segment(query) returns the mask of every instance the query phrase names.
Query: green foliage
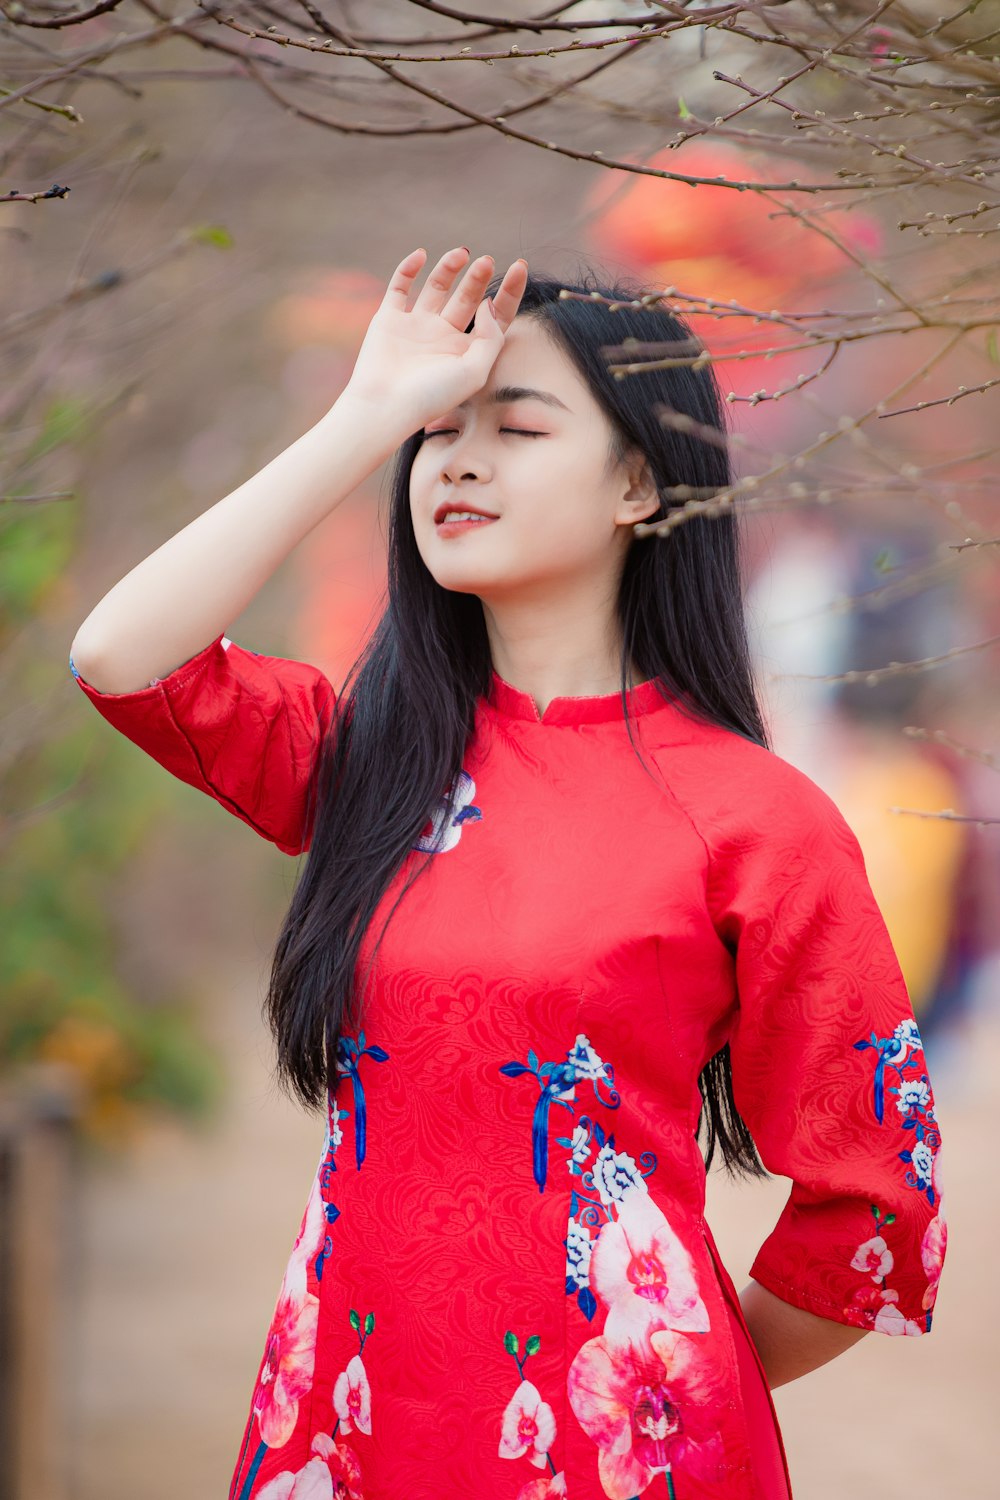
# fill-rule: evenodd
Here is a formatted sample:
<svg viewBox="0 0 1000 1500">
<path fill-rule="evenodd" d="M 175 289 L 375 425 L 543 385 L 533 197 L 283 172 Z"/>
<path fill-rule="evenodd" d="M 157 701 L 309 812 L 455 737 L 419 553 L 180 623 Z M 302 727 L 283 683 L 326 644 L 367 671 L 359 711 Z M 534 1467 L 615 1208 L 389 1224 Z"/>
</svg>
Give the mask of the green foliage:
<svg viewBox="0 0 1000 1500">
<path fill-rule="evenodd" d="M 224 1074 L 200 1035 L 192 1000 L 131 993 L 116 974 L 115 894 L 171 790 L 126 740 L 114 734 L 72 686 L 68 662 L 28 652 L 6 685 L 6 711 L 19 726 L 30 717 L 20 706 L 48 700 L 58 671 L 70 686 L 65 719 L 27 739 L 0 768 L 0 904 L 5 937 L 0 947 L 0 1073 L 43 1058 L 69 1065 L 82 1083 L 81 1131 L 97 1142 L 119 1145 L 137 1130 L 151 1111 L 164 1109 L 190 1119 L 206 1117 L 220 1096 Z M 73 501 L 17 501 L 15 496 L 4 505 L 0 553 L 0 645 L 30 627 L 62 585 L 62 575 L 75 550 L 79 511 Z M 79 434 L 80 411 L 72 402 L 52 402 L 34 450 L 37 458 Z M 47 487 L 38 482 L 21 486 L 23 493 L 42 493 Z"/>
<path fill-rule="evenodd" d="M 65 501 L 25 502 L 20 505 L 15 501 L 8 503 L 8 512 L 5 516 L 0 549 L 0 614 L 4 621 L 4 632 L 23 625 L 35 616 L 43 602 L 45 594 L 70 560 L 75 546 L 76 514 L 74 507 Z"/>
<path fill-rule="evenodd" d="M 125 741 L 109 741 L 97 719 L 79 724 L 62 740 L 36 748 L 29 765 L 17 763 L 5 783 L 5 794 L 15 786 L 20 809 L 55 799 L 57 809 L 45 816 L 27 819 L 8 844 L 0 872 L 0 904 L 5 914 L 5 942 L 0 948 L 0 1069 L 37 1058 L 56 1059 L 72 1066 L 83 1081 L 86 1106 L 81 1124 L 88 1134 L 111 1139 L 129 1134 L 149 1107 L 163 1107 L 188 1117 L 204 1118 L 217 1100 L 222 1082 L 221 1066 L 200 1041 L 193 1005 L 177 998 L 168 1003 L 127 992 L 115 974 L 115 936 L 111 915 L 114 893 L 129 859 L 136 855 L 162 803 L 142 763 Z"/>
</svg>

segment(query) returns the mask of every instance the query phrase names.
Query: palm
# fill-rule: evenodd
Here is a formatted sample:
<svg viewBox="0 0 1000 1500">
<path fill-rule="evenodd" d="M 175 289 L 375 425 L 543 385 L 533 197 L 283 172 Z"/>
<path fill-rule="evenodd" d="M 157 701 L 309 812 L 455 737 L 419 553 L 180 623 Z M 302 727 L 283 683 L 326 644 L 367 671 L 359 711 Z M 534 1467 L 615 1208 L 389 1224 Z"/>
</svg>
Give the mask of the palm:
<svg viewBox="0 0 1000 1500">
<path fill-rule="evenodd" d="M 410 309 L 406 304 L 417 267 L 415 251 L 398 266 L 385 296 L 369 325 L 350 381 L 356 391 L 376 401 L 390 395 L 395 405 L 412 415 L 415 423 L 425 421 L 461 402 L 482 387 L 503 345 L 505 330 L 515 314 L 526 277 L 524 262 L 516 262 L 504 279 L 495 297 L 495 315 L 488 312 L 481 300 L 493 266 L 489 257 L 477 260 L 454 291 L 452 285 L 458 269 L 452 252 L 437 264 Z"/>
<path fill-rule="evenodd" d="M 430 363 L 451 361 L 462 356 L 476 337 L 475 333 L 467 333 L 458 329 L 443 316 L 418 312 L 400 313 L 391 309 L 385 309 L 376 314 L 371 330 L 375 334 L 380 351 L 386 357 L 400 361 L 400 367 L 404 369 L 414 364 L 424 369 Z"/>
</svg>

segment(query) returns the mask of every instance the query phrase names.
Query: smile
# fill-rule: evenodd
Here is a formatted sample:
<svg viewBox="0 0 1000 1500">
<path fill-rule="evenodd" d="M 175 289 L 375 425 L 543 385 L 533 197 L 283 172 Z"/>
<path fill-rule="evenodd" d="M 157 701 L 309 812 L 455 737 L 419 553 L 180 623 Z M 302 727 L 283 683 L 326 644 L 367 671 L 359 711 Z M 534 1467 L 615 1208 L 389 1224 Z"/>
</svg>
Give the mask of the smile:
<svg viewBox="0 0 1000 1500">
<path fill-rule="evenodd" d="M 444 519 L 436 524 L 436 530 L 443 536 L 457 535 L 476 527 L 491 524 L 498 518 L 485 516 L 469 512 L 460 512 L 454 511 L 447 514 Z"/>
</svg>

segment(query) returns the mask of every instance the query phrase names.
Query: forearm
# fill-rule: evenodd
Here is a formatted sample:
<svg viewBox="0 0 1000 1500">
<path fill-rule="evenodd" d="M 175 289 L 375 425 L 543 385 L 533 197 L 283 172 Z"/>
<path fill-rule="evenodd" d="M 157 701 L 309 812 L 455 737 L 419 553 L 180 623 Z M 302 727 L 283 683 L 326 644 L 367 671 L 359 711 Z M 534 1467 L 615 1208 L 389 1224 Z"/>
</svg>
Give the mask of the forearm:
<svg viewBox="0 0 1000 1500">
<path fill-rule="evenodd" d="M 102 692 L 129 692 L 191 658 L 237 618 L 300 540 L 390 456 L 407 433 L 345 392 L 320 421 L 244 483 L 176 533 L 116 583 L 81 623 L 70 649 L 81 676 Z"/>
<path fill-rule="evenodd" d="M 867 1330 L 854 1328 L 803 1310 L 777 1297 L 755 1281 L 751 1281 L 740 1294 L 740 1302 L 752 1337 L 759 1352 L 771 1389 L 795 1379 L 828 1362 L 865 1336 Z"/>
</svg>

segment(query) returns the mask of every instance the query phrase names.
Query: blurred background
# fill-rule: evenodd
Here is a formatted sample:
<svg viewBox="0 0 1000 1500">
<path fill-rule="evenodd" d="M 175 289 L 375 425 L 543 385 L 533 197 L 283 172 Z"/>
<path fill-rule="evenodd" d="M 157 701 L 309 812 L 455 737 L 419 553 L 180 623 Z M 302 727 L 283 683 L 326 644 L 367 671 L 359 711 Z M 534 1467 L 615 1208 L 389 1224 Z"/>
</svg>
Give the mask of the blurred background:
<svg viewBox="0 0 1000 1500">
<path fill-rule="evenodd" d="M 260 1007 L 274 940 L 296 867 L 217 805 L 169 777 L 92 713 L 66 664 L 74 631 L 99 598 L 142 557 L 290 444 L 336 400 L 391 269 L 418 244 L 434 259 L 453 243 L 570 278 L 587 267 L 668 287 L 718 360 L 740 475 L 773 474 L 767 504 L 746 506 L 747 608 L 775 748 L 833 795 L 857 834 L 920 1020 L 946 1141 L 950 1244 L 931 1339 L 867 1338 L 840 1359 L 775 1393 L 798 1500 L 908 1500 L 915 1488 L 976 1500 L 995 1495 L 992 1423 L 1000 1390 L 993 1333 L 1000 1307 L 991 1254 L 1000 1226 L 991 1125 L 1000 1068 L 1000 706 L 994 638 L 1000 636 L 994 325 L 981 318 L 996 240 L 901 233 L 900 219 L 976 213 L 983 185 L 911 177 L 905 204 L 885 187 L 828 204 L 832 239 L 755 192 L 736 193 L 705 179 L 829 176 L 829 157 L 802 168 L 775 147 L 762 166 L 749 131 L 716 129 L 718 72 L 737 73 L 751 42 L 690 26 L 653 54 L 637 47 L 615 87 L 600 80 L 519 122 L 543 147 L 449 117 L 421 98 L 420 131 L 384 98 L 392 79 L 342 68 L 321 98 L 255 88 L 276 48 L 239 30 L 220 31 L 227 49 L 201 54 L 191 34 L 164 34 L 164 20 L 189 13 L 145 4 L 64 30 L 26 28 L 14 7 L 3 36 L 4 108 L 0 121 L 0 302 L 2 490 L 0 577 L 2 944 L 0 955 L 0 1224 L 3 1500 L 212 1500 L 228 1484 L 274 1299 L 315 1167 L 323 1126 L 277 1093 Z M 376 474 L 307 537 L 227 633 L 244 647 L 316 662 L 340 686 L 378 612 L 384 580 L 383 474 Z M 739 1186 L 713 1173 L 708 1216 L 738 1287 L 786 1197 L 785 1181 Z M 833 344 L 801 352 L 793 317 L 866 329 L 810 384 Z M 832 71 L 810 79 L 816 123 L 857 103 Z M 980 4 L 967 52 L 992 88 L 991 6 Z M 663 20 L 664 6 L 569 6 L 576 21 L 606 17 Z M 604 168 L 599 155 L 697 175 L 701 186 Z M 458 86 L 443 65 L 428 76 L 478 110 L 486 67 Z M 975 343 L 955 337 L 936 297 L 969 303 Z M 872 13 L 866 57 L 890 66 L 897 42 Z M 102 48 L 149 31 L 157 40 L 100 72 Z M 416 6 L 385 6 L 386 33 L 417 36 Z M 976 160 L 989 166 L 996 111 L 981 115 Z M 482 44 L 471 30 L 424 15 L 425 29 Z M 492 111 L 515 92 L 511 77 L 488 77 Z M 518 86 L 542 88 L 539 63 L 518 65 Z M 914 323 L 879 336 L 885 306 Z M 322 118 L 383 124 L 377 129 L 322 128 Z M 544 148 L 549 131 L 592 159 Z M 861 425 L 881 402 L 909 412 Z M 958 125 L 948 162 L 972 150 Z M 819 6 L 846 24 L 866 11 Z M 50 86 L 71 53 L 74 76 Z"/>
</svg>

